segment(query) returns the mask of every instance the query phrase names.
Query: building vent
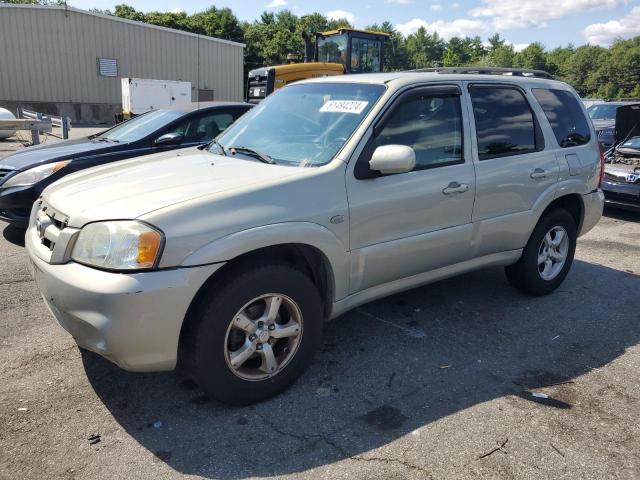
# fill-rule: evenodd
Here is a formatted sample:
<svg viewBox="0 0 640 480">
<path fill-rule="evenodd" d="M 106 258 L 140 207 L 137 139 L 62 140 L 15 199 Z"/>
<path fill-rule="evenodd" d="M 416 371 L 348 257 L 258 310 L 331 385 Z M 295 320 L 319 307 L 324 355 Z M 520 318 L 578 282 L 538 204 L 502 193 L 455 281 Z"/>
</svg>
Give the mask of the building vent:
<svg viewBox="0 0 640 480">
<path fill-rule="evenodd" d="M 118 75 L 117 59 L 102 58 L 97 58 L 98 66 L 98 73 L 100 76 L 115 77 L 119 76 Z"/>
<path fill-rule="evenodd" d="M 214 100 L 214 91 L 210 89 L 199 89 L 198 92 L 198 101 L 205 102 Z"/>
</svg>

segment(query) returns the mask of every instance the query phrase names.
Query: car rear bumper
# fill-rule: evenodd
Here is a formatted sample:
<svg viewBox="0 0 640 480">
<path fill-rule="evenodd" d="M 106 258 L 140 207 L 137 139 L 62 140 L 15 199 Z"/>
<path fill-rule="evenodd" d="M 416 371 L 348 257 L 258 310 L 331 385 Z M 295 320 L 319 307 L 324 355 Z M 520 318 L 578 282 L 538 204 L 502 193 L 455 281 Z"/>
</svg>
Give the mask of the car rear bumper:
<svg viewBox="0 0 640 480">
<path fill-rule="evenodd" d="M 99 354 L 127 370 L 134 371 L 155 371 L 170 370 L 176 367 L 180 331 L 187 311 L 197 292 L 205 282 L 222 264 L 127 274 L 101 271 L 72 262 L 60 265 L 50 265 L 34 254 L 35 242 L 40 241 L 33 227 L 27 231 L 25 244 L 30 258 L 29 267 L 48 308 L 60 325 L 72 335 L 78 345 Z"/>
<path fill-rule="evenodd" d="M 583 195 L 584 214 L 582 224 L 580 229 L 579 236 L 586 234 L 589 231 L 596 225 L 602 216 L 604 205 L 604 195 L 602 190 L 598 189 L 588 194 Z"/>
<path fill-rule="evenodd" d="M 605 195 L 605 205 L 612 207 L 625 209 L 635 211 L 640 211 L 640 183 L 622 183 L 606 181 L 603 181 L 602 187 Z"/>
</svg>

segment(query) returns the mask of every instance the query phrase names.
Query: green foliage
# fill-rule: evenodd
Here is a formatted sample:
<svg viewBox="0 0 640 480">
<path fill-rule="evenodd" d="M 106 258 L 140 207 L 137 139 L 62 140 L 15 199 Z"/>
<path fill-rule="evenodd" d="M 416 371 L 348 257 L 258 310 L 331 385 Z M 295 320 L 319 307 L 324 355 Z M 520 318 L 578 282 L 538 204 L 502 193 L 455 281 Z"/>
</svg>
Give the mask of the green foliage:
<svg viewBox="0 0 640 480">
<path fill-rule="evenodd" d="M 477 66 L 514 67 L 545 70 L 574 86 L 581 95 L 609 98 L 622 97 L 640 97 L 640 37 L 617 41 L 609 48 L 591 45 L 558 47 L 548 52 L 541 43 L 532 43 L 519 52 L 497 33 L 489 37 L 485 43 L 478 37 L 454 37 L 446 41 L 436 33 L 422 28 L 405 37 L 389 21 L 367 26 L 367 30 L 387 32 L 391 36 L 384 48 L 384 64 L 387 71 L 450 66 Z M 260 66 L 286 63 L 287 54 L 292 53 L 304 58 L 303 32 L 311 33 L 351 26 L 346 19 L 330 20 L 321 13 L 298 16 L 288 10 L 262 13 L 257 21 L 241 23 L 229 8 L 218 8 L 214 6 L 194 14 L 162 12 L 141 12 L 126 4 L 119 4 L 114 11 L 99 11 L 102 13 L 196 33 L 245 43 L 245 66 L 247 70 Z M 3 0 L 9 3 L 25 3 L 56 4 L 61 0 Z"/>
</svg>

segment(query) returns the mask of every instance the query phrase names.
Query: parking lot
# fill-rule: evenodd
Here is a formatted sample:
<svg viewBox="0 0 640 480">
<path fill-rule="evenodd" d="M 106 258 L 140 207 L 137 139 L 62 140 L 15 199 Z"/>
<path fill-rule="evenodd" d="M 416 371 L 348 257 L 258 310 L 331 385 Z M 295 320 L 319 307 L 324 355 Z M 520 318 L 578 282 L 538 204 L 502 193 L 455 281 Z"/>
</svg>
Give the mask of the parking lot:
<svg viewBox="0 0 640 480">
<path fill-rule="evenodd" d="M 322 478 L 640 478 L 640 391 L 638 372 L 640 368 L 640 217 L 609 211 L 596 228 L 580 240 L 573 269 L 560 290 L 544 299 L 523 296 L 508 286 L 500 269 L 489 269 L 414 290 L 366 305 L 326 325 L 324 347 L 309 372 L 292 388 L 276 398 L 251 407 L 233 408 L 210 401 L 188 380 L 176 373 L 136 374 L 125 373 L 95 355 L 78 351 L 72 339 L 52 320 L 27 272 L 21 232 L 0 223 L 0 478 L 175 478 L 181 475 L 208 478 L 235 479 L 253 477 Z"/>
</svg>

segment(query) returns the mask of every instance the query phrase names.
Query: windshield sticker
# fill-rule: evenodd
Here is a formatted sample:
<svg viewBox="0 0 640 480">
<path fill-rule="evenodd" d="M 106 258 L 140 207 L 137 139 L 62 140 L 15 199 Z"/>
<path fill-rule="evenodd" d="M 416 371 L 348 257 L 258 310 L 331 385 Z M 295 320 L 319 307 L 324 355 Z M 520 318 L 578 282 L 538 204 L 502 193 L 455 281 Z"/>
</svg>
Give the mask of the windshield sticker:
<svg viewBox="0 0 640 480">
<path fill-rule="evenodd" d="M 361 114 L 367 106 L 369 102 L 367 101 L 343 100 L 332 100 L 327 102 L 320 108 L 320 112 L 348 113 L 357 114 Z"/>
</svg>

